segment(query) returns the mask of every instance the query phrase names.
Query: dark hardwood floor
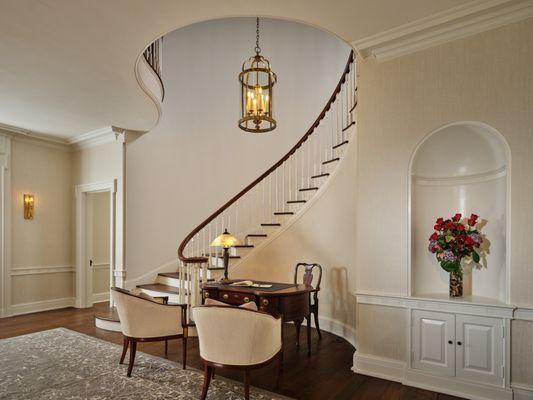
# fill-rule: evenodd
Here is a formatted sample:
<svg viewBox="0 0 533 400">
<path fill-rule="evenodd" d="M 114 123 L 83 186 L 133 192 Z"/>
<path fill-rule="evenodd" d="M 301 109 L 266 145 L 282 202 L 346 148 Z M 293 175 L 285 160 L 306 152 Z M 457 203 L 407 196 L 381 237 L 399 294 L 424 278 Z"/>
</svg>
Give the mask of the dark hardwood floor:
<svg viewBox="0 0 533 400">
<path fill-rule="evenodd" d="M 353 373 L 350 369 L 352 365 L 353 347 L 344 340 L 331 334 L 324 332 L 322 341 L 318 341 L 316 333 L 313 329 L 312 354 L 308 358 L 305 343 L 305 335 L 301 335 L 302 345 L 299 351 L 295 345 L 295 330 L 293 326 L 287 326 L 285 330 L 285 358 L 283 378 L 279 390 L 275 389 L 276 379 L 275 364 L 251 372 L 252 385 L 297 399 L 338 400 L 455 400 L 459 398 L 405 386 L 393 382 Z M 118 344 L 122 344 L 122 337 L 120 333 L 106 331 L 95 327 L 94 313 L 107 310 L 107 303 L 100 303 L 90 309 L 75 309 L 71 308 L 0 319 L 0 338 L 6 338 L 59 327 L 63 327 L 83 333 Z M 188 366 L 201 369 L 202 365 L 199 355 L 197 338 L 190 338 L 188 345 Z M 164 358 L 164 342 L 140 343 L 137 350 Z M 167 358 L 177 361 L 181 359 L 181 341 L 170 341 Z M 241 373 L 230 371 L 219 371 L 221 375 L 231 379 L 242 381 Z"/>
</svg>

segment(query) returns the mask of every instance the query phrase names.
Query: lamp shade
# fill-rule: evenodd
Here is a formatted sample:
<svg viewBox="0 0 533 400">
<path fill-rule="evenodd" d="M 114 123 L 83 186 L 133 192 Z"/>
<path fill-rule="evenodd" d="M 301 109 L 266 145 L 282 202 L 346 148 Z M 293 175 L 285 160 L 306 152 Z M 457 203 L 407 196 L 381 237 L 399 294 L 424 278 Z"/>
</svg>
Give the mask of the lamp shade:
<svg viewBox="0 0 533 400">
<path fill-rule="evenodd" d="M 233 236 L 225 229 L 224 233 L 215 238 L 210 245 L 210 246 L 214 247 L 218 247 L 229 248 L 235 246 L 239 244 L 238 240 Z"/>
</svg>

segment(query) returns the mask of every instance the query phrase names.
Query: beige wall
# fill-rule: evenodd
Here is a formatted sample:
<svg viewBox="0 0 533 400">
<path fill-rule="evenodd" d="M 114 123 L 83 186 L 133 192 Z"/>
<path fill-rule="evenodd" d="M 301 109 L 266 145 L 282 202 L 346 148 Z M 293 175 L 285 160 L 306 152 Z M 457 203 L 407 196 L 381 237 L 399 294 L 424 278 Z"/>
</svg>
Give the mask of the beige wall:
<svg viewBox="0 0 533 400">
<path fill-rule="evenodd" d="M 11 271 L 17 275 L 12 276 L 11 287 L 11 301 L 13 305 L 63 298 L 69 298 L 74 295 L 73 272 L 51 272 L 52 267 L 62 267 L 68 269 L 74 265 L 72 246 L 73 229 L 72 222 L 72 194 L 70 170 L 71 166 L 71 156 L 69 152 L 13 139 L 11 147 L 11 195 L 12 199 L 11 232 Z M 24 220 L 22 199 L 24 193 L 35 194 L 35 215 L 33 220 Z M 36 274 L 17 274 L 17 269 L 29 267 L 50 267 L 42 269 Z"/>
<path fill-rule="evenodd" d="M 355 324 L 355 300 L 352 294 L 355 289 L 355 249 L 353 245 L 356 222 L 355 213 L 356 191 L 355 178 L 357 149 L 353 139 L 344 155 L 336 173 L 332 177 L 322 196 L 290 227 L 263 248 L 252 255 L 236 270 L 231 271 L 233 277 L 249 277 L 266 280 L 292 282 L 296 262 L 317 262 L 323 267 L 323 279 L 320 295 L 320 315 L 353 328 Z"/>
<path fill-rule="evenodd" d="M 533 169 L 533 72 L 533 20 L 529 19 L 518 23 L 386 62 L 377 63 L 370 59 L 359 63 L 359 128 L 357 226 L 356 245 L 356 286 L 358 291 L 384 292 L 405 295 L 408 288 L 407 242 L 408 200 L 408 170 L 409 160 L 417 144 L 429 133 L 441 126 L 457 121 L 481 121 L 495 128 L 506 138 L 511 150 L 511 250 L 511 303 L 533 306 L 533 271 L 530 253 L 530 227 L 533 223 L 533 180 L 531 176 Z M 533 356 L 533 341 L 528 322 L 514 323 L 513 366 L 528 364 Z M 522 368 L 520 372 L 514 369 L 513 380 L 518 379 L 533 385 L 533 375 Z M 380 332 L 384 327 L 374 323 L 374 332 Z M 372 320 L 363 322 L 372 325 Z"/>
</svg>

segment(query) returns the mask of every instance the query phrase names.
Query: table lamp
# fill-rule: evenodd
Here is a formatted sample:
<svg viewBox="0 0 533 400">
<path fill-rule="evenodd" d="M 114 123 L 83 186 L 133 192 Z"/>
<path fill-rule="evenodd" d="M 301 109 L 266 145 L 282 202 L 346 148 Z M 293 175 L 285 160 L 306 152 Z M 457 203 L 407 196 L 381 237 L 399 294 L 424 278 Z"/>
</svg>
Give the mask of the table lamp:
<svg viewBox="0 0 533 400">
<path fill-rule="evenodd" d="M 222 247 L 224 251 L 223 255 L 224 271 L 224 278 L 219 282 L 226 283 L 230 282 L 228 277 L 229 255 L 229 250 L 230 248 L 239 244 L 238 240 L 233 236 L 225 228 L 224 233 L 215 238 L 210 245 L 212 247 Z"/>
</svg>

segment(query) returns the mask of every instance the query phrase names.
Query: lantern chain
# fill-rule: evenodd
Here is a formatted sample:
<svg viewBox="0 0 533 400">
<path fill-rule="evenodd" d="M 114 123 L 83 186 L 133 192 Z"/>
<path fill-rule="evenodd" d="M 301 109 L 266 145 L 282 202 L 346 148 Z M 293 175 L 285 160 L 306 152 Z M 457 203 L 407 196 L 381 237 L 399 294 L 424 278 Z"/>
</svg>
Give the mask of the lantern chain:
<svg viewBox="0 0 533 400">
<path fill-rule="evenodd" d="M 256 42 L 255 51 L 257 55 L 259 55 L 261 51 L 261 49 L 259 45 L 260 34 L 259 27 L 259 17 L 257 17 L 256 20 Z"/>
</svg>

